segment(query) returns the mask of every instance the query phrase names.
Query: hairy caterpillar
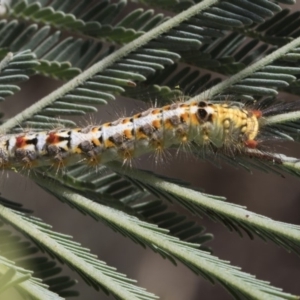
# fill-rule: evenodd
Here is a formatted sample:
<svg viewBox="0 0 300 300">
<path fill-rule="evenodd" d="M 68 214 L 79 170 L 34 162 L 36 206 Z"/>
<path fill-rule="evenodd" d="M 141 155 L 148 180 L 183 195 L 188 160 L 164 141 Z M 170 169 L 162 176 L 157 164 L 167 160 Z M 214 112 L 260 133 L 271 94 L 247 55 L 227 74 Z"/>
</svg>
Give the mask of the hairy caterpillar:
<svg viewBox="0 0 300 300">
<path fill-rule="evenodd" d="M 94 165 L 114 160 L 121 160 L 126 161 L 149 151 L 161 151 L 169 146 L 194 142 L 198 147 L 212 146 L 216 149 L 230 147 L 240 151 L 244 147 L 255 148 L 257 144 L 256 138 L 259 132 L 259 119 L 262 113 L 257 110 L 246 110 L 235 104 L 220 104 L 202 101 L 198 103 L 176 103 L 159 108 L 152 108 L 131 117 L 121 118 L 114 122 L 105 123 L 100 126 L 90 126 L 83 128 L 51 130 L 46 132 L 30 132 L 19 134 L 4 135 L 0 137 L 0 166 L 5 169 L 20 167 L 33 168 L 48 165 L 53 165 L 63 166 L 85 161 L 90 164 Z"/>
</svg>

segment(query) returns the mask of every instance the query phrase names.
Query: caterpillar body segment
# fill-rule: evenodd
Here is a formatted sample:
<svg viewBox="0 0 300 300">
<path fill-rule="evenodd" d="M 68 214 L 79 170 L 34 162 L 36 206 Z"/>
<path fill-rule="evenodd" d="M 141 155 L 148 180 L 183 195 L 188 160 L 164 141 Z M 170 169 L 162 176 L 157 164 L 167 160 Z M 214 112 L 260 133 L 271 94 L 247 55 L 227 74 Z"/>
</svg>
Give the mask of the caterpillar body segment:
<svg viewBox="0 0 300 300">
<path fill-rule="evenodd" d="M 216 148 L 228 148 L 240 150 L 244 147 L 256 148 L 256 138 L 259 132 L 259 119 L 261 115 L 260 111 L 248 111 L 236 105 L 211 103 L 202 101 L 198 103 L 176 103 L 159 108 L 152 108 L 131 117 L 123 118 L 113 122 L 105 123 L 100 126 L 90 126 L 83 128 L 51 130 L 43 132 L 29 132 L 21 134 L 4 135 L 0 137 L 0 164 L 2 168 L 23 167 L 32 168 L 47 165 L 55 165 L 60 166 L 74 164 L 83 161 L 93 165 L 114 160 L 120 160 L 127 161 L 144 153 L 153 151 L 158 152 L 173 145 L 178 145 L 193 142 L 200 147 L 212 145 Z"/>
</svg>

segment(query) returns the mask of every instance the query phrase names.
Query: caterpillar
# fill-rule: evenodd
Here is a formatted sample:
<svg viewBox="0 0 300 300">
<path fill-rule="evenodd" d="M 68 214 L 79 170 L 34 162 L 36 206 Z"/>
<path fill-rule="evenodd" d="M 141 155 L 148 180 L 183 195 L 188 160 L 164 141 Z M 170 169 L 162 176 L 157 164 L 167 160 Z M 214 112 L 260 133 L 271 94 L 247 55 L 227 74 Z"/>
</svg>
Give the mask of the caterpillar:
<svg viewBox="0 0 300 300">
<path fill-rule="evenodd" d="M 178 145 L 193 142 L 199 147 L 212 146 L 216 149 L 230 147 L 238 151 L 245 147 L 256 148 L 257 144 L 256 140 L 260 127 L 259 119 L 262 114 L 260 110 L 247 110 L 239 105 L 232 103 L 216 103 L 202 101 L 198 103 L 175 103 L 159 108 L 152 108 L 129 117 L 121 118 L 113 122 L 105 123 L 99 126 L 89 126 L 85 128 L 61 129 L 38 132 L 30 132 L 0 136 L 0 166 L 4 169 L 23 167 L 28 168 L 34 168 L 47 165 L 56 165 L 61 166 L 73 164 L 83 161 L 91 165 L 95 165 L 115 160 L 127 161 L 142 154 L 153 151 L 158 152 L 173 145 Z"/>
</svg>

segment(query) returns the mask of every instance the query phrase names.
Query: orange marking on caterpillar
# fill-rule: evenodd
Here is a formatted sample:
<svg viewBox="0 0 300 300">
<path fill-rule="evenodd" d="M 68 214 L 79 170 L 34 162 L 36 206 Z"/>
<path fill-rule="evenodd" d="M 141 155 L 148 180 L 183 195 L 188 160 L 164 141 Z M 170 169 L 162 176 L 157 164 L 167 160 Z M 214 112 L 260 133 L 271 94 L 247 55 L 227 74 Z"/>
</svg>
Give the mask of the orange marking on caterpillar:
<svg viewBox="0 0 300 300">
<path fill-rule="evenodd" d="M 84 152 L 78 147 L 77 146 L 73 152 L 74 153 L 78 154 L 82 154 Z"/>
<path fill-rule="evenodd" d="M 196 125 L 200 124 L 199 119 L 196 114 L 192 113 L 194 114 L 190 114 L 190 120 L 191 124 L 195 126 Z"/>
<path fill-rule="evenodd" d="M 54 132 L 50 132 L 48 135 L 47 139 L 46 140 L 47 143 L 50 144 L 55 144 L 59 142 L 60 140 L 59 141 L 59 136 Z"/>
<path fill-rule="evenodd" d="M 129 140 L 132 139 L 133 136 L 132 135 L 131 130 L 127 129 L 129 130 L 124 130 L 123 135 L 125 140 Z"/>
<path fill-rule="evenodd" d="M 137 139 L 138 140 L 144 139 L 148 139 L 152 132 L 152 129 L 150 125 L 146 124 L 146 125 L 139 128 L 138 127 L 136 131 L 135 132 L 135 136 Z"/>
<path fill-rule="evenodd" d="M 91 131 L 91 132 L 96 133 L 98 132 L 100 127 L 93 127 Z"/>
<path fill-rule="evenodd" d="M 106 148 L 115 148 L 116 146 L 117 145 L 113 142 L 109 140 L 106 140 L 104 143 Z"/>
<path fill-rule="evenodd" d="M 130 119 L 129 118 L 125 118 L 122 120 L 122 124 L 125 124 L 130 123 Z"/>
<path fill-rule="evenodd" d="M 180 107 L 183 108 L 187 108 L 191 105 L 195 105 L 197 103 L 195 102 L 191 103 L 190 105 L 185 103 L 180 104 Z"/>
<path fill-rule="evenodd" d="M 16 148 L 22 148 L 26 146 L 27 145 L 26 142 L 27 141 L 25 137 L 23 136 L 18 136 L 16 139 Z"/>
<path fill-rule="evenodd" d="M 174 127 L 170 119 L 167 119 L 164 124 L 164 128 L 168 130 L 170 130 L 174 128 Z"/>
<path fill-rule="evenodd" d="M 93 140 L 92 138 L 92 143 L 96 146 L 101 146 L 101 141 L 100 143 L 99 139 L 95 138 Z"/>
<path fill-rule="evenodd" d="M 153 109 L 151 113 L 154 115 L 156 115 L 160 113 L 160 109 L 158 108 L 154 109 Z"/>
<path fill-rule="evenodd" d="M 261 118 L 262 116 L 262 112 L 259 110 L 252 110 L 251 113 L 257 118 Z"/>
<path fill-rule="evenodd" d="M 258 142 L 254 140 L 248 140 L 244 142 L 245 146 L 249 148 L 253 149 L 257 148 Z"/>
<path fill-rule="evenodd" d="M 159 120 L 155 120 L 152 122 L 152 126 L 157 130 L 159 130 L 161 127 L 161 121 Z"/>
<path fill-rule="evenodd" d="M 189 118 L 189 114 L 188 113 L 184 113 L 180 115 L 181 122 L 187 123 Z"/>
</svg>

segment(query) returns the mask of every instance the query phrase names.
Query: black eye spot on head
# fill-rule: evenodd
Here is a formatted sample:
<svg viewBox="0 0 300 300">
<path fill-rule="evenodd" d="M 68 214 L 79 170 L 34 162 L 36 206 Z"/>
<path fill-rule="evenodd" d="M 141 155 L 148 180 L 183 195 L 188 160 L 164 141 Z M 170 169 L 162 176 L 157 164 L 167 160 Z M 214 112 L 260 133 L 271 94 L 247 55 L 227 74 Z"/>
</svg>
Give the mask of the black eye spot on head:
<svg viewBox="0 0 300 300">
<path fill-rule="evenodd" d="M 198 111 L 198 116 L 199 116 L 201 120 L 205 120 L 205 119 L 207 116 L 207 111 L 205 109 L 201 108 L 199 108 Z"/>
<path fill-rule="evenodd" d="M 198 105 L 198 107 L 206 107 L 208 104 L 204 101 L 200 101 Z"/>
</svg>

